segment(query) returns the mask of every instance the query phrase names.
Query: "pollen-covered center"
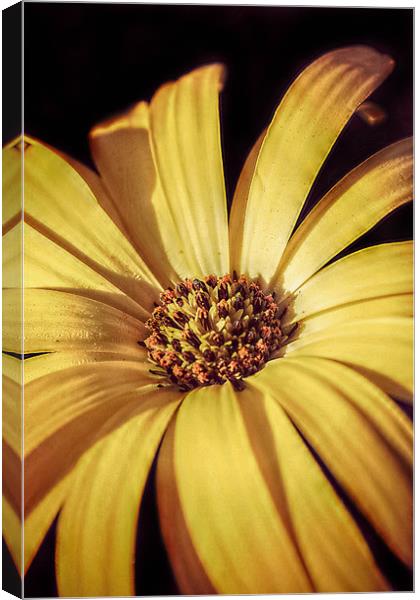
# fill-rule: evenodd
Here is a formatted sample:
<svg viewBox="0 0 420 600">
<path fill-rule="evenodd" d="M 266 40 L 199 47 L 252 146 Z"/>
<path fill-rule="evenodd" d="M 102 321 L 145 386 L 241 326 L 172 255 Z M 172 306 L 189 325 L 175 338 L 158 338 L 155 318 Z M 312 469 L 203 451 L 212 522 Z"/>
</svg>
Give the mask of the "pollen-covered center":
<svg viewBox="0 0 420 600">
<path fill-rule="evenodd" d="M 149 358 L 158 368 L 150 371 L 157 375 L 164 376 L 183 390 L 216 384 L 222 384 L 229 380 L 237 389 L 242 389 L 244 378 L 260 370 L 273 353 L 280 347 L 286 338 L 281 331 L 279 308 L 272 294 L 265 294 L 259 285 L 244 276 L 237 277 L 208 275 L 204 281 L 197 279 L 186 279 L 179 283 L 175 289 L 169 288 L 160 295 L 161 304 L 155 308 L 145 327 L 152 333 L 145 341 Z"/>
</svg>

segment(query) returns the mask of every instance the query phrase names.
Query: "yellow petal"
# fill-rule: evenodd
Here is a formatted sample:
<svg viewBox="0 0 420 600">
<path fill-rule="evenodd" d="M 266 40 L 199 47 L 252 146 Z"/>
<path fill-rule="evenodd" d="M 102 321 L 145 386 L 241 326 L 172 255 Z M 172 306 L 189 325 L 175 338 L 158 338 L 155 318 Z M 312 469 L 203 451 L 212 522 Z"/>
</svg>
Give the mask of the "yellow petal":
<svg viewBox="0 0 420 600">
<path fill-rule="evenodd" d="M 307 195 L 318 172 L 341 131 L 357 107 L 384 79 L 392 70 L 393 62 L 388 56 L 382 55 L 367 47 L 354 46 L 327 53 L 309 66 L 293 83 L 278 108 L 261 147 L 249 192 L 243 229 L 235 234 L 242 238 L 240 255 L 235 256 L 233 266 L 253 277 L 261 277 L 267 284 L 273 276 Z"/>
<path fill-rule="evenodd" d="M 25 243 L 24 262 L 25 288 L 47 288 L 65 291 L 98 300 L 121 310 L 143 321 L 150 317 L 150 313 L 143 309 L 139 305 L 101 275 L 61 247 L 25 223 L 23 232 Z M 7 288 L 19 287 L 19 273 L 22 255 L 21 223 L 3 236 L 3 286 Z"/>
<path fill-rule="evenodd" d="M 20 383 L 14 381 L 7 377 L 3 371 L 2 384 L 2 396 L 3 400 L 2 407 L 2 431 L 3 437 L 16 454 L 20 457 L 22 448 L 22 387 Z M 3 356 L 3 370 L 6 370 L 5 361 Z"/>
<path fill-rule="evenodd" d="M 395 419 L 396 406 L 392 411 L 388 400 L 381 395 L 378 389 L 351 369 L 332 361 L 302 357 L 297 360 L 282 359 L 269 363 L 261 373 L 255 377 L 255 386 L 270 390 L 337 480 L 347 492 L 394 552 L 408 565 L 412 562 L 412 527 L 411 448 L 411 432 L 400 410 L 399 417 Z"/>
<path fill-rule="evenodd" d="M 176 281 L 177 275 L 173 263 L 180 266 L 181 274 L 189 272 L 186 254 L 181 255 L 173 251 L 172 246 L 176 231 L 166 207 L 158 175 L 154 165 L 149 134 L 149 109 L 147 103 L 141 102 L 125 114 L 98 125 L 91 131 L 90 138 L 91 149 L 96 165 L 111 196 L 112 206 L 133 244 L 165 288 L 172 281 Z"/>
<path fill-rule="evenodd" d="M 79 462 L 77 476 L 72 483 L 72 491 L 60 516 L 57 535 L 56 566 L 57 581 L 60 594 L 67 596 L 134 596 L 134 566 L 136 533 L 139 508 L 149 470 L 166 427 L 181 399 L 179 392 L 162 392 L 154 393 L 147 402 L 130 417 L 127 421 L 97 443 Z"/>
<path fill-rule="evenodd" d="M 29 224 L 64 248 L 103 276 L 147 310 L 153 309 L 153 300 L 157 297 L 160 285 L 122 233 L 101 208 L 85 180 L 67 163 L 57 154 L 39 143 L 30 142 L 25 151 L 25 208 L 26 220 Z"/>
<path fill-rule="evenodd" d="M 21 219 L 22 207 L 22 160 L 21 139 L 20 137 L 3 149 L 2 158 L 2 213 L 3 233 L 12 227 Z"/>
<path fill-rule="evenodd" d="M 120 408 L 132 397 L 137 397 L 139 403 L 145 390 L 156 387 L 156 380 L 149 374 L 149 364 L 139 362 L 122 362 L 115 361 L 81 365 L 67 368 L 34 380 L 25 386 L 25 455 L 30 454 L 39 445 L 68 424 L 84 415 L 92 414 L 96 408 L 107 407 L 107 414 Z"/>
<path fill-rule="evenodd" d="M 182 594 L 187 595 L 213 595 L 217 593 L 204 570 L 203 565 L 198 556 L 191 539 L 185 519 L 176 483 L 174 468 L 174 421 L 169 426 L 159 451 L 158 464 L 156 474 L 157 497 L 160 526 L 164 541 L 165 547 L 171 561 L 172 570 L 175 575 L 177 584 Z"/>
<path fill-rule="evenodd" d="M 314 275 L 293 294 L 289 309 L 284 318 L 284 323 L 289 324 L 329 309 L 360 301 L 387 296 L 410 294 L 413 289 L 413 242 L 397 242 L 370 247 L 351 254 L 331 264 Z"/>
<path fill-rule="evenodd" d="M 33 356 L 24 360 L 24 380 L 25 384 L 30 382 L 45 375 L 74 366 L 80 366 L 101 363 L 108 361 L 124 362 L 133 360 L 131 352 L 123 349 L 113 352 L 89 351 L 61 351 L 45 354 Z M 138 360 L 140 364 L 147 361 L 147 351 L 141 347 Z"/>
<path fill-rule="evenodd" d="M 109 193 L 100 177 L 90 168 L 64 153 L 53 148 L 49 148 L 58 154 L 69 164 L 73 167 L 86 182 L 92 191 L 99 204 L 123 233 L 126 238 L 130 240 L 130 236 L 123 223 L 121 217 L 113 203 Z M 37 140 L 30 140 L 35 144 Z"/>
<path fill-rule="evenodd" d="M 388 585 L 383 578 L 360 531 L 282 408 L 270 395 L 270 388 L 268 384 L 263 398 L 255 398 L 255 388 L 245 392 L 241 398 L 241 404 L 251 441 L 272 494 L 284 511 L 296 538 L 296 543 L 315 589 L 319 592 L 373 591 L 387 589 Z M 248 381 L 252 388 L 252 377 Z"/>
<path fill-rule="evenodd" d="M 413 328 L 412 319 L 401 317 L 381 317 L 348 322 L 306 335 L 304 333 L 286 347 L 285 356 L 316 356 L 328 358 L 347 364 L 364 374 L 381 388 L 389 394 L 408 402 L 412 402 L 413 384 Z"/>
<path fill-rule="evenodd" d="M 62 506 L 69 491 L 75 470 L 73 471 L 48 492 L 46 495 L 32 511 L 25 515 L 24 528 L 24 567 L 26 572 L 35 556 L 45 536 Z"/>
<path fill-rule="evenodd" d="M 245 162 L 239 177 L 235 190 L 229 217 L 229 238 L 231 265 L 240 272 L 240 264 L 238 260 L 241 251 L 242 237 L 237 233 L 243 230 L 249 192 L 256 164 L 260 150 L 266 136 L 267 130 L 265 129 L 259 137 L 252 148 Z"/>
<path fill-rule="evenodd" d="M 9 445 L 3 437 L 2 444 L 2 473 L 3 477 L 2 482 L 2 487 L 3 495 L 10 503 L 15 510 L 16 514 L 20 514 L 22 509 L 22 462 L 20 454 L 15 453 L 13 449 Z"/>
<path fill-rule="evenodd" d="M 22 572 L 22 526 L 20 518 L 3 494 L 2 503 L 2 526 L 3 536 L 19 574 Z"/>
<path fill-rule="evenodd" d="M 413 159 L 412 139 L 405 139 L 382 150 L 354 169 L 326 194 L 311 212 L 293 236 L 289 243 L 278 272 L 273 280 L 273 284 L 287 291 L 295 290 L 333 257 L 376 224 L 380 220 L 399 206 L 413 199 L 413 183 L 412 179 Z"/>
<path fill-rule="evenodd" d="M 347 304 L 332 308 L 299 321 L 299 337 L 304 337 L 318 332 L 322 333 L 325 329 L 331 328 L 346 323 L 358 322 L 367 319 L 374 319 L 378 317 L 400 317 L 411 318 L 413 315 L 414 304 L 412 294 L 399 294 L 401 295 L 385 296 Z"/>
<path fill-rule="evenodd" d="M 217 592 L 226 594 L 241 593 L 299 592 L 313 590 L 289 529 L 282 518 L 265 482 L 249 439 L 241 413 L 241 402 L 230 384 L 192 391 L 184 400 L 176 416 L 172 462 L 175 479 L 183 514 L 192 543 L 208 577 Z M 161 475 L 158 479 L 158 495 L 168 493 Z M 177 565 L 172 555 L 180 549 L 169 547 L 172 564 Z M 164 530 L 171 527 L 171 521 L 163 521 Z M 258 403 L 259 398 L 247 398 Z M 159 456 L 158 469 L 162 460 Z"/>
<path fill-rule="evenodd" d="M 3 269 L 2 273 L 3 279 L 3 288 L 22 288 L 23 279 L 22 274 L 23 240 L 23 222 L 20 222 L 3 234 L 2 241 L 2 263 Z"/>
<path fill-rule="evenodd" d="M 122 350 L 134 359 L 143 355 L 139 350 L 138 341 L 144 338 L 145 332 L 143 323 L 117 309 L 98 301 L 64 292 L 48 290 L 31 289 L 24 292 L 24 308 L 25 316 L 24 339 L 25 353 L 45 352 L 59 350 L 103 351 L 112 352 Z M 20 301 L 21 290 L 8 289 L 4 291 L 3 306 L 4 325 L 3 332 L 4 350 L 12 352 L 20 352 L 20 341 L 18 333 L 21 325 L 21 318 L 15 304 Z"/>
<path fill-rule="evenodd" d="M 176 82 L 163 85 L 153 97 L 150 107 L 150 118 L 152 149 L 155 163 L 161 182 L 164 198 L 164 205 L 173 222 L 172 245 L 174 255 L 183 253 L 188 257 L 185 261 L 189 268 L 187 275 L 203 276 L 210 273 L 223 274 L 229 271 L 227 212 L 220 138 L 218 98 L 223 81 L 223 66 L 216 64 L 197 69 Z"/>
</svg>

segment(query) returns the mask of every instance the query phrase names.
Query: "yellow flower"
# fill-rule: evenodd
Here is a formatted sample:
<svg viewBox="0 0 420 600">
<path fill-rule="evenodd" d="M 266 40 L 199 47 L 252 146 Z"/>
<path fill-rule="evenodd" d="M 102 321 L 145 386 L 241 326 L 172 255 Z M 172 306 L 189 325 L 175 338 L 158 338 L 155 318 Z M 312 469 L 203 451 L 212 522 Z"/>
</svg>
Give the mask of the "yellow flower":
<svg viewBox="0 0 420 600">
<path fill-rule="evenodd" d="M 67 596 L 134 595 L 134 561 L 139 508 L 153 460 L 157 457 L 156 489 L 160 526 L 177 582 L 183 594 L 385 590 L 391 588 L 339 491 L 349 499 L 398 558 L 409 567 L 412 559 L 411 498 L 412 424 L 394 400 L 410 403 L 412 391 L 412 243 L 382 243 L 331 262 L 339 253 L 396 208 L 412 199 L 412 141 L 395 142 L 357 167 L 327 193 L 294 232 L 296 221 L 320 167 L 354 111 L 392 70 L 392 59 L 364 46 L 332 51 L 311 64 L 294 82 L 247 159 L 236 188 L 228 224 L 219 127 L 218 100 L 224 69 L 216 64 L 201 68 L 159 89 L 149 104 L 142 102 L 125 115 L 92 129 L 90 141 L 99 174 L 28 137 L 24 150 L 25 223 L 19 221 L 17 201 L 20 166 L 19 141 L 5 149 L 4 348 L 9 353 L 20 353 L 19 285 L 20 241 L 24 235 L 24 350 L 33 356 L 24 361 L 25 566 L 30 564 L 57 513 L 56 574 L 59 593 Z M 20 375 L 18 359 L 5 355 L 5 470 L 10 479 L 4 490 L 5 538 L 19 564 L 19 482 L 11 480 L 20 456 L 18 420 Z"/>
</svg>

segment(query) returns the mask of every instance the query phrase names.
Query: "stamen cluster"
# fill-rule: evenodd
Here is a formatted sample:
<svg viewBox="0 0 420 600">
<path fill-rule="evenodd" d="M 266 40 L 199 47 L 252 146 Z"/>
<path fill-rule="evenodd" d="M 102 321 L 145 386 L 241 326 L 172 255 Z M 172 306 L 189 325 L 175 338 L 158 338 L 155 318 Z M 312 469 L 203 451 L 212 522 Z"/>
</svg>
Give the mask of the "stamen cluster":
<svg viewBox="0 0 420 600">
<path fill-rule="evenodd" d="M 273 294 L 265 294 L 259 285 L 242 275 L 238 278 L 229 274 L 222 277 L 210 275 L 203 279 L 185 279 L 174 288 L 168 288 L 160 295 L 161 305 L 156 307 L 146 325 L 151 333 L 144 343 L 148 350 L 149 359 L 158 367 L 150 372 L 166 378 L 183 390 L 189 390 L 199 386 L 222 384 L 229 380 L 238 390 L 243 388 L 243 379 L 261 369 L 273 352 L 279 349 L 285 339 L 281 329 L 279 310 Z"/>
</svg>

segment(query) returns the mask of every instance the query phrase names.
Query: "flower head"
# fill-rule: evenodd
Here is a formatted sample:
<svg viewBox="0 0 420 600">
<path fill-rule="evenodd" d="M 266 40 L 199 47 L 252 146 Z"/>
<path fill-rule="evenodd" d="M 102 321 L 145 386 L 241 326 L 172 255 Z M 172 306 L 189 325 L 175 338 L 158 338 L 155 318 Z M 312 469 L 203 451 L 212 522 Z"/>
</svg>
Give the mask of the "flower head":
<svg viewBox="0 0 420 600">
<path fill-rule="evenodd" d="M 16 281 L 22 232 L 25 246 L 24 341 L 25 420 L 24 456 L 25 568 L 29 566 L 57 514 L 56 575 L 60 594 L 68 596 L 134 595 L 134 568 L 139 509 L 154 459 L 160 528 L 181 593 L 246 593 L 385 590 L 391 587 L 355 519 L 352 505 L 401 562 L 411 565 L 411 423 L 395 401 L 411 402 L 412 243 L 384 243 L 335 259 L 338 254 L 396 208 L 412 199 L 412 141 L 398 141 L 362 163 L 335 185 L 296 228 L 297 219 L 322 164 L 351 115 L 392 70 L 393 60 L 369 48 L 356 46 L 327 53 L 303 71 L 282 100 L 270 124 L 253 147 L 240 176 L 228 220 L 220 142 L 218 100 L 225 73 L 220 65 L 205 66 L 159 89 L 149 104 L 141 102 L 126 114 L 94 128 L 89 139 L 98 174 L 29 137 L 24 144 L 25 219 L 22 223 L 14 199 L 18 195 L 21 141 L 5 148 L 5 293 L 5 460 L 6 476 L 20 458 L 19 434 L 14 426 L 21 382 L 18 361 L 11 354 L 20 352 L 19 285 Z M 19 562 L 19 492 L 12 485 L 4 489 L 5 538 L 15 558 Z"/>
</svg>

